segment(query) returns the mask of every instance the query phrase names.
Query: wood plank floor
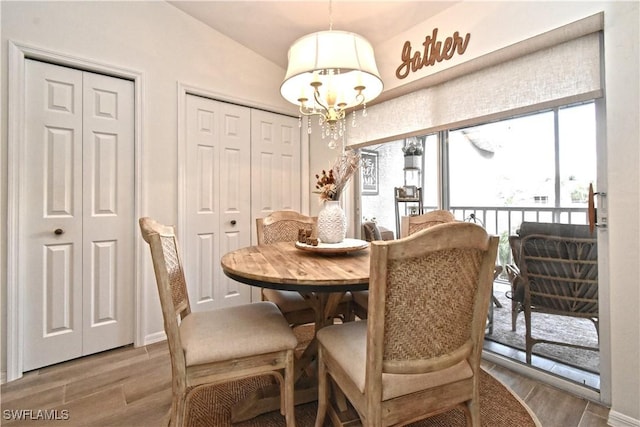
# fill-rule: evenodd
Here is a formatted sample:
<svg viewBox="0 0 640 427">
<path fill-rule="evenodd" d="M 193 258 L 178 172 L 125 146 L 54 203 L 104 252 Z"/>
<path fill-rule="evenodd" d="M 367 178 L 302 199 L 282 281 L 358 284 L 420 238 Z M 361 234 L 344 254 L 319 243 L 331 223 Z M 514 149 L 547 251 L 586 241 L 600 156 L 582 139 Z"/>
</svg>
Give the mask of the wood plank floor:
<svg viewBox="0 0 640 427">
<path fill-rule="evenodd" d="M 129 427 L 158 426 L 165 424 L 171 400 L 171 374 L 167 344 L 163 342 L 139 348 L 125 347 L 26 373 L 22 379 L 1 386 L 0 393 L 2 414 L 0 426 L 91 426 L 108 427 L 125 426 Z M 491 363 L 483 362 L 483 366 L 495 376 L 514 390 L 529 406 L 537 416 L 544 427 L 605 427 L 609 409 L 528 378 Z M 29 421 L 11 419 L 14 410 L 32 410 L 30 417 L 37 418 L 39 410 L 56 410 L 53 414 L 65 419 L 45 422 L 41 420 Z"/>
</svg>

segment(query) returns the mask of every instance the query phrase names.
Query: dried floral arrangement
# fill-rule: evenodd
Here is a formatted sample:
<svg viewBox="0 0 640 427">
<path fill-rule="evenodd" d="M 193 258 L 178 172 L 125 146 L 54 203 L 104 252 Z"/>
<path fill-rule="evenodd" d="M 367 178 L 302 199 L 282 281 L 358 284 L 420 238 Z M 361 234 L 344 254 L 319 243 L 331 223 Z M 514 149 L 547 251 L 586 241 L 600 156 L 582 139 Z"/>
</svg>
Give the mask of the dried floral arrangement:
<svg viewBox="0 0 640 427">
<path fill-rule="evenodd" d="M 342 191 L 351 178 L 360 166 L 360 154 L 353 150 L 349 150 L 336 159 L 332 167 L 328 172 L 324 170 L 319 174 L 315 175 L 317 182 L 315 187 L 320 196 L 320 201 L 323 202 L 327 200 L 339 200 Z"/>
</svg>

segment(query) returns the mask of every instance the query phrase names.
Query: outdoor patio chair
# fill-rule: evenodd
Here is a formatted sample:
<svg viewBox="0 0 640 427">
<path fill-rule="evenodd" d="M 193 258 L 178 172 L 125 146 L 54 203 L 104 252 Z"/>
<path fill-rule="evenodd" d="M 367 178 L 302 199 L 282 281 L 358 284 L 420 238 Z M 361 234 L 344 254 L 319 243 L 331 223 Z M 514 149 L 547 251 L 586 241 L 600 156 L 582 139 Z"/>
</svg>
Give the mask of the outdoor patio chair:
<svg viewBox="0 0 640 427">
<path fill-rule="evenodd" d="M 524 287 L 518 266 L 520 262 L 519 258 L 520 254 L 520 237 L 517 235 L 511 235 L 508 239 L 512 254 L 513 264 L 508 264 L 504 266 L 512 289 L 506 293 L 506 297 L 511 300 L 511 329 L 514 333 L 517 329 L 517 315 L 523 311 Z"/>
<path fill-rule="evenodd" d="M 371 221 L 367 221 L 362 224 L 362 233 L 364 240 L 369 242 L 376 240 L 391 240 L 395 238 L 392 230 L 390 230 Z"/>
<path fill-rule="evenodd" d="M 367 320 L 329 326 L 318 331 L 319 349 L 319 397 L 316 427 L 323 426 L 329 398 L 329 375 L 336 384 L 334 399 L 343 393 L 359 415 L 363 426 L 374 427 L 407 424 L 459 406 L 466 412 L 467 425 L 480 426 L 479 389 L 480 361 L 499 237 L 490 236 L 479 225 L 463 222 L 454 222 L 427 229 L 400 240 L 371 242 L 369 315 Z"/>
<path fill-rule="evenodd" d="M 309 230 L 312 235 L 316 235 L 316 226 L 317 218 L 304 215 L 295 211 L 282 210 L 273 212 L 265 218 L 256 218 L 257 238 L 257 244 L 270 244 L 278 242 L 292 242 L 293 245 L 298 239 L 298 233 L 300 229 Z M 315 313 L 299 292 L 262 288 L 262 299 L 276 304 L 292 327 L 315 322 Z M 352 319 L 350 303 L 352 296 L 347 292 L 336 313 L 345 321 Z"/>
<path fill-rule="evenodd" d="M 187 424 L 189 401 L 196 391 L 202 387 L 260 375 L 270 375 L 276 378 L 280 385 L 280 412 L 285 415 L 287 427 L 295 427 L 294 412 L 294 352 L 298 340 L 275 304 L 268 302 L 253 303 L 207 311 L 192 312 L 188 295 L 179 248 L 174 228 L 160 224 L 149 218 L 140 218 L 139 223 L 142 236 L 150 247 L 169 349 L 172 372 L 172 402 L 169 421 L 169 426 L 181 426 Z"/>
<path fill-rule="evenodd" d="M 532 313 L 537 312 L 564 316 L 591 319 L 599 335 L 597 237 L 591 234 L 587 225 L 578 225 L 523 222 L 518 235 L 510 239 L 514 259 L 517 263 L 517 268 L 510 268 L 513 279 L 512 297 L 515 302 L 513 318 L 517 315 L 517 310 L 524 310 L 526 330 L 526 362 L 531 363 L 532 348 L 535 344 L 544 343 L 594 350 L 599 349 L 565 342 L 545 339 L 537 339 L 532 336 Z"/>
</svg>

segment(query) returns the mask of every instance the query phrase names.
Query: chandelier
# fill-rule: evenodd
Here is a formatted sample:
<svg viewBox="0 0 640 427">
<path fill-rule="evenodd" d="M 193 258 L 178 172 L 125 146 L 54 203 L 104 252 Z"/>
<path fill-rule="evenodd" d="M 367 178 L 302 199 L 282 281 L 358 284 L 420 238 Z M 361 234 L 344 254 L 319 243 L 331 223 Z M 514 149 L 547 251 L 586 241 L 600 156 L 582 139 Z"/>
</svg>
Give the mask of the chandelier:
<svg viewBox="0 0 640 427">
<path fill-rule="evenodd" d="M 281 94 L 288 101 L 299 106 L 299 122 L 302 127 L 302 116 L 318 116 L 323 138 L 330 138 L 329 147 L 335 148 L 339 139 L 344 137 L 347 110 L 353 107 L 352 126 L 356 126 L 356 110 L 362 106 L 362 115 L 366 117 L 366 103 L 374 99 L 382 92 L 383 84 L 378 72 L 372 46 L 365 38 L 355 33 L 343 31 L 334 31 L 330 22 L 330 30 L 308 34 L 295 41 L 288 51 L 288 66 L 284 81 L 281 86 Z M 311 124 L 309 120 L 307 132 L 311 134 Z"/>
</svg>

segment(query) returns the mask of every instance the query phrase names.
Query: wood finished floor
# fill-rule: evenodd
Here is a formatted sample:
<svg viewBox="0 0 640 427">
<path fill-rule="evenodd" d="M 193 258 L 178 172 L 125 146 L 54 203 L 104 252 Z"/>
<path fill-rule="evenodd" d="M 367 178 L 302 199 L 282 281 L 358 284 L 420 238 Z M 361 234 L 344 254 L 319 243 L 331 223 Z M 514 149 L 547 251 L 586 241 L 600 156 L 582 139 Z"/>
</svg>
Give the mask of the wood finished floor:
<svg viewBox="0 0 640 427">
<path fill-rule="evenodd" d="M 22 379 L 1 386 L 0 393 L 2 414 L 0 426 L 89 426 L 112 427 L 120 426 L 135 427 L 149 426 L 153 427 L 165 425 L 171 399 L 171 375 L 167 344 L 163 342 L 139 348 L 125 347 L 26 373 Z M 609 409 L 538 382 L 488 362 L 483 362 L 483 366 L 509 387 L 528 404 L 539 419 L 543 427 L 605 427 Z M 57 410 L 56 414 L 61 418 L 68 416 L 68 420 L 52 421 L 25 421 L 9 420 L 12 410 L 32 410 L 35 418 L 38 410 Z"/>
</svg>

